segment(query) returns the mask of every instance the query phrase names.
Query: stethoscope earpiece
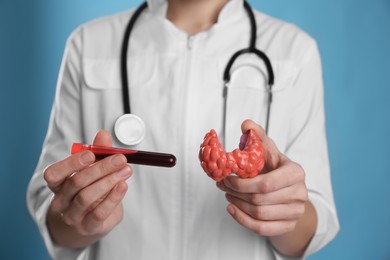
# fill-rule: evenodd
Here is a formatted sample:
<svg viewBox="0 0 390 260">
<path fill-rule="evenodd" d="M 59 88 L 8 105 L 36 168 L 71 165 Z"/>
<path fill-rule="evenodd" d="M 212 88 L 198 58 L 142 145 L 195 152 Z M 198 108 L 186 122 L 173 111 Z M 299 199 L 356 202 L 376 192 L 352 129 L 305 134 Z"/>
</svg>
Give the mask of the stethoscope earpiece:
<svg viewBox="0 0 390 260">
<path fill-rule="evenodd" d="M 124 114 L 117 119 L 115 124 L 114 129 L 115 134 L 119 141 L 126 145 L 136 145 L 140 143 L 144 139 L 145 135 L 145 125 L 142 119 L 136 115 L 130 114 Z"/>
</svg>

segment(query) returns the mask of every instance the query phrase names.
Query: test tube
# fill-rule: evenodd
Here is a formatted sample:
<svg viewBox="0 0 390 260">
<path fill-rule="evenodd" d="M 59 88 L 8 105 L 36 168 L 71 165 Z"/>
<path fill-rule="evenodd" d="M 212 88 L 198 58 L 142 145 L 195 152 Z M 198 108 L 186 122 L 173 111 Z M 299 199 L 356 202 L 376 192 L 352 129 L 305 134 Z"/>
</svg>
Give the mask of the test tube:
<svg viewBox="0 0 390 260">
<path fill-rule="evenodd" d="M 92 145 L 88 145 L 80 143 L 73 143 L 71 151 L 71 155 L 77 153 L 81 151 L 89 150 L 93 152 L 97 160 L 100 160 L 109 156 L 116 154 L 123 154 L 127 158 L 127 162 L 129 163 L 145 165 L 163 167 L 174 167 L 176 163 L 176 157 L 172 154 L 152 152 L 135 150 L 120 148 L 109 147 Z"/>
</svg>

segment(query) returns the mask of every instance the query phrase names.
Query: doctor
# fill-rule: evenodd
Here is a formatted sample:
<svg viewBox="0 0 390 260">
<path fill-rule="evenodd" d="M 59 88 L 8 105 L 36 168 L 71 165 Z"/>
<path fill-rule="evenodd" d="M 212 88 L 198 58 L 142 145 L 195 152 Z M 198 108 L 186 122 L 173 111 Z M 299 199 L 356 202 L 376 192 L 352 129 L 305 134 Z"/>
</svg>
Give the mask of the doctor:
<svg viewBox="0 0 390 260">
<path fill-rule="evenodd" d="M 128 47 L 127 71 L 131 112 L 143 119 L 146 129 L 144 141 L 130 148 L 176 154 L 178 164 L 173 168 L 164 168 L 126 164 L 125 156 L 117 155 L 96 162 L 93 153 L 86 151 L 70 156 L 70 147 L 73 141 L 108 146 L 122 146 L 114 132 L 115 120 L 123 114 L 120 67 L 120 56 L 124 32 L 133 10 L 95 20 L 79 27 L 68 40 L 61 69 L 48 132 L 37 168 L 28 188 L 28 207 L 41 232 L 50 255 L 56 259 L 280 259 L 290 256 L 304 257 L 317 251 L 331 241 L 338 231 L 338 223 L 331 186 L 324 121 L 323 90 L 320 60 L 315 40 L 296 27 L 254 10 L 257 30 L 256 46 L 269 56 L 275 75 L 272 108 L 267 136 L 264 130 L 267 112 L 267 72 L 263 62 L 250 54 L 241 56 L 232 67 L 228 96 L 224 95 L 222 75 L 229 59 L 236 51 L 247 47 L 251 30 L 242 0 L 147 0 L 148 6 L 140 15 L 133 29 Z M 262 140 L 266 151 L 266 173 L 251 179 L 241 179 L 231 176 L 215 184 L 201 169 L 197 155 L 203 136 L 212 128 L 222 134 L 226 150 L 237 148 L 241 133 L 253 128 Z"/>
</svg>

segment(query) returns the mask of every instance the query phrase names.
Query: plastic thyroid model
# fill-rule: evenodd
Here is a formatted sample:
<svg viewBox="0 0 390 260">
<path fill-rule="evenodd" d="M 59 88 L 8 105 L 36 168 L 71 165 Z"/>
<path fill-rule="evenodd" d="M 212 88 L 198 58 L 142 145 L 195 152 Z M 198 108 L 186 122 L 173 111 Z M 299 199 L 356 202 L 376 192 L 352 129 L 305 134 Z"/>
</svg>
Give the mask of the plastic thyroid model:
<svg viewBox="0 0 390 260">
<path fill-rule="evenodd" d="M 240 178 L 251 178 L 256 176 L 260 173 L 264 166 L 264 150 L 260 139 L 253 130 L 250 130 L 241 137 L 239 148 L 234 150 L 231 152 L 225 152 L 221 144 L 215 131 L 213 129 L 205 135 L 203 142 L 200 147 L 199 158 L 202 167 L 209 177 L 210 177 L 216 181 L 219 181 L 233 173 L 237 174 Z"/>
</svg>

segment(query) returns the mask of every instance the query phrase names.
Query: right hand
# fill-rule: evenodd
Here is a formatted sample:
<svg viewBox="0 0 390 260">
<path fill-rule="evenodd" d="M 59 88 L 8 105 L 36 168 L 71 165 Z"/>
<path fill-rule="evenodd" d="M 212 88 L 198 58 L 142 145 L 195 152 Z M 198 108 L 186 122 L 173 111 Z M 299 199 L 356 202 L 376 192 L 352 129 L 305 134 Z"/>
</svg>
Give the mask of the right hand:
<svg viewBox="0 0 390 260">
<path fill-rule="evenodd" d="M 54 193 L 49 209 L 47 217 L 47 222 L 52 238 L 56 244 L 68 247 L 78 247 L 87 246 L 95 242 L 111 230 L 122 220 L 123 214 L 122 200 L 127 190 L 127 185 L 125 181 L 132 175 L 132 170 L 127 164 L 125 156 L 121 154 L 111 156 L 99 161 L 95 161 L 95 157 L 93 153 L 89 151 L 85 151 L 72 155 L 61 161 L 55 163 L 46 168 L 44 172 L 44 177 L 49 187 Z M 112 146 L 112 139 L 110 134 L 105 131 L 99 131 L 95 137 L 93 143 L 95 145 L 108 146 Z"/>
</svg>

